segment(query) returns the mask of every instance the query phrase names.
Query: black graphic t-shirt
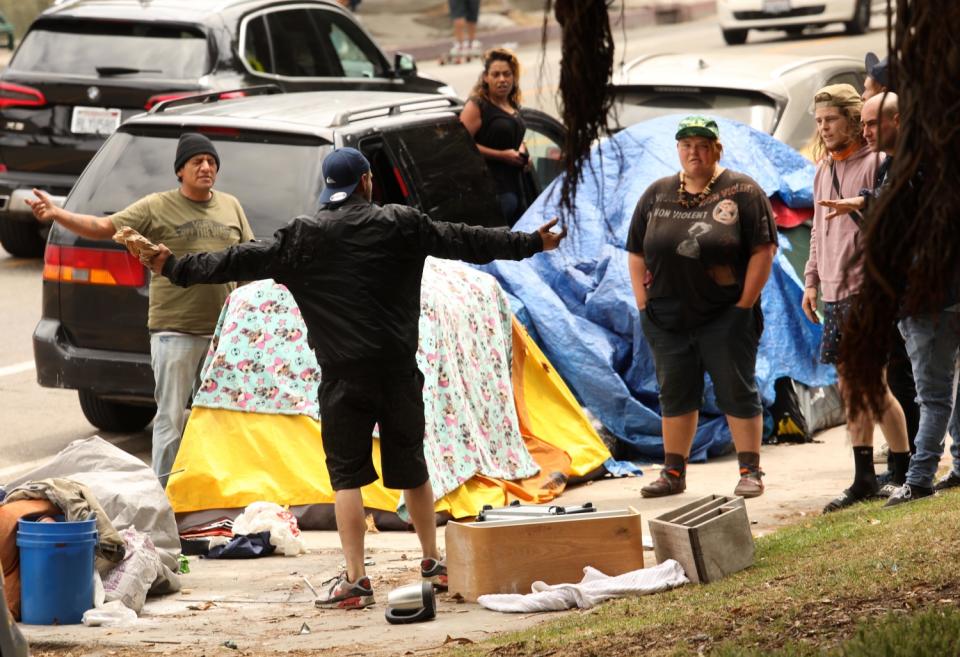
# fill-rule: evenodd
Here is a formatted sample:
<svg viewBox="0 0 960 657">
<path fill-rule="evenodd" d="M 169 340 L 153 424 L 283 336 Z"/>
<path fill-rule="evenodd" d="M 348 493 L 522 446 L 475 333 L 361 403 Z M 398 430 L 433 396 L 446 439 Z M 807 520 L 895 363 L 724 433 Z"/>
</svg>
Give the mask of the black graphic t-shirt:
<svg viewBox="0 0 960 657">
<path fill-rule="evenodd" d="M 130 226 L 155 243 L 164 243 L 176 256 L 187 253 L 216 252 L 236 244 L 252 240 L 253 234 L 238 200 L 230 194 L 214 191 L 211 199 L 206 202 L 191 201 L 175 190 L 148 195 L 110 217 L 115 227 Z M 150 284 L 148 326 L 153 331 L 165 330 L 202 335 L 213 333 L 222 306 L 228 294 L 235 288 L 235 284 L 206 284 L 183 288 L 176 287 L 163 276 L 153 276 Z"/>
<path fill-rule="evenodd" d="M 759 186 L 748 176 L 725 169 L 714 183 L 712 192 L 699 206 L 687 208 L 678 203 L 679 175 L 663 178 L 651 184 L 637 204 L 632 220 L 626 247 L 632 253 L 643 254 L 649 274 L 647 285 L 648 302 L 646 312 L 651 321 L 667 330 L 683 330 L 697 327 L 715 318 L 740 299 L 751 251 L 757 246 L 776 242 L 777 235 L 774 215 L 768 199 Z"/>
</svg>

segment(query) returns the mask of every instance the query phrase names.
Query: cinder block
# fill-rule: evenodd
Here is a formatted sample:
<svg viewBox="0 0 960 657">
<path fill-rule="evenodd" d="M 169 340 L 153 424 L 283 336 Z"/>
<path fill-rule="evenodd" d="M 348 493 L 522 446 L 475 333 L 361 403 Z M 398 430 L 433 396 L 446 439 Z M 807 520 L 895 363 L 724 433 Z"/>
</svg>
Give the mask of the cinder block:
<svg viewBox="0 0 960 657">
<path fill-rule="evenodd" d="M 649 521 L 649 527 L 658 563 L 666 559 L 673 559 L 680 563 L 691 582 L 700 583 L 715 581 L 729 574 L 746 568 L 753 564 L 755 548 L 743 498 L 709 495 L 670 511 Z"/>
<path fill-rule="evenodd" d="M 479 595 L 494 593 L 530 593 L 532 583 L 539 580 L 551 584 L 578 582 L 583 578 L 583 568 L 588 565 L 612 576 L 643 568 L 642 524 L 639 513 L 635 509 L 554 516 L 532 519 L 464 523 L 454 522 L 447 523 L 445 542 L 450 594 L 460 594 L 466 601 L 475 601 Z"/>
</svg>

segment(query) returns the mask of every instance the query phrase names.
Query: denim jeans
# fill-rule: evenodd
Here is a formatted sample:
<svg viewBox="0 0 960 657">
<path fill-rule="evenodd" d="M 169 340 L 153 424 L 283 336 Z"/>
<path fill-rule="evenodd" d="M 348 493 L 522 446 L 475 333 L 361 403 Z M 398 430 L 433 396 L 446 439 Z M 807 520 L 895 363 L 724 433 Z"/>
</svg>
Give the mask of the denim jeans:
<svg viewBox="0 0 960 657">
<path fill-rule="evenodd" d="M 915 443 L 917 452 L 911 457 L 907 480 L 908 484 L 931 488 L 943 452 L 946 433 L 951 420 L 957 389 L 957 357 L 960 346 L 960 312 L 943 311 L 938 314 L 904 318 L 899 324 L 913 368 L 920 411 L 920 421 Z"/>
<path fill-rule="evenodd" d="M 952 472 L 960 477 L 960 387 L 958 387 L 958 391 L 949 425 L 949 433 L 952 440 L 950 449 L 952 457 Z"/>
<path fill-rule="evenodd" d="M 152 449 L 152 468 L 158 476 L 168 474 L 172 469 L 179 446 L 187 414 L 186 407 L 192 393 L 198 367 L 208 351 L 210 340 L 206 337 L 181 334 L 162 334 L 151 334 L 151 363 L 156 383 L 155 392 L 157 411 L 153 426 Z M 165 488 L 167 477 L 162 476 L 159 481 Z"/>
</svg>

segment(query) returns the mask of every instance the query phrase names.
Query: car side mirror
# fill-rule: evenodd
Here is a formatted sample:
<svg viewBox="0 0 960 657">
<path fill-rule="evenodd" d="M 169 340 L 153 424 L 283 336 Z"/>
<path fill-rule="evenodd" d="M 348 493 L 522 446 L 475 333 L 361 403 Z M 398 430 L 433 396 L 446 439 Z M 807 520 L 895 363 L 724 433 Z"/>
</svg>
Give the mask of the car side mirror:
<svg viewBox="0 0 960 657">
<path fill-rule="evenodd" d="M 411 77 L 417 75 L 417 67 L 415 57 L 407 53 L 400 52 L 396 52 L 394 59 L 394 69 L 396 74 L 400 77 Z"/>
</svg>

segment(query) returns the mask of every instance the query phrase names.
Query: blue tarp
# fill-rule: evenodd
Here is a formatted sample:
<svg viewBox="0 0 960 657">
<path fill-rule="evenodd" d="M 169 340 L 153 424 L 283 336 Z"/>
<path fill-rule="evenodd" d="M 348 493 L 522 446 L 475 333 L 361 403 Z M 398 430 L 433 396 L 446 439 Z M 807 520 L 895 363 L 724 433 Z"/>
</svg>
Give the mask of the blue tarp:
<svg viewBox="0 0 960 657">
<path fill-rule="evenodd" d="M 514 310 L 579 399 L 613 433 L 628 446 L 631 457 L 662 459 L 661 423 L 652 356 L 642 334 L 627 270 L 626 238 L 634 207 L 645 189 L 655 180 L 679 171 L 674 133 L 680 116 L 667 116 L 634 125 L 594 149 L 577 194 L 574 227 L 560 249 L 521 262 L 501 261 L 482 267 L 498 279 L 511 298 Z M 766 406 L 773 402 L 775 380 L 786 375 L 812 386 L 835 383 L 835 370 L 817 362 L 821 328 L 808 322 L 801 311 L 802 284 L 780 251 L 762 296 L 765 325 L 757 365 L 757 377 Z M 811 206 L 814 167 L 796 151 L 767 135 L 737 122 L 718 118 L 724 149 L 722 165 L 753 177 L 769 196 L 776 194 L 790 207 Z M 693 462 L 727 451 L 732 438 L 716 406 L 708 377 L 704 409 L 690 457 Z M 558 178 L 523 215 L 515 229 L 532 230 L 557 214 Z M 782 236 L 780 246 L 789 246 Z"/>
</svg>

